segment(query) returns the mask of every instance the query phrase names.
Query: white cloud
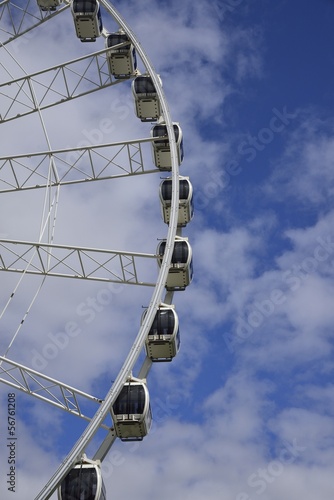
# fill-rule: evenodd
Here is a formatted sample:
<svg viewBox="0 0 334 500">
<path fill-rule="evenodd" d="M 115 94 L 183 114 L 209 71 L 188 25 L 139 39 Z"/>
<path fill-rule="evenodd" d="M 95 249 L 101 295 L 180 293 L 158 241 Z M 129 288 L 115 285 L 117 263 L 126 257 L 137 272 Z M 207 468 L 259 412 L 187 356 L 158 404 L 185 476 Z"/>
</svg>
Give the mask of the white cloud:
<svg viewBox="0 0 334 500">
<path fill-rule="evenodd" d="M 330 207 L 329 201 L 333 194 L 333 172 L 332 163 L 334 143 L 333 138 L 333 125 L 331 120 L 318 118 L 316 110 L 309 110 L 299 113 L 299 124 L 291 134 L 285 153 L 275 167 L 275 171 L 267 185 L 267 190 L 271 196 L 280 198 L 287 195 L 296 199 L 302 208 L 308 205 L 307 209 L 312 211 L 311 207 L 322 206 L 325 213 Z"/>
</svg>

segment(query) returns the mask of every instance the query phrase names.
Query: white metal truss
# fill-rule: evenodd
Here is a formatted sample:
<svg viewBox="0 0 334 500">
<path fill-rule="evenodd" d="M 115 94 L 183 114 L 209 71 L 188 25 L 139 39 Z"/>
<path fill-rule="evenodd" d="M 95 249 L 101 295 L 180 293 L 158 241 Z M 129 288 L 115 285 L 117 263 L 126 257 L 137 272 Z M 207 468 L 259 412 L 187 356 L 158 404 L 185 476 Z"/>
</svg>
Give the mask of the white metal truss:
<svg viewBox="0 0 334 500">
<path fill-rule="evenodd" d="M 147 259 L 158 259 L 156 254 L 135 253 L 78 247 L 12 240 L 0 240 L 0 271 L 13 272 L 71 278 L 148 286 L 155 286 L 155 281 L 149 281 L 140 275 L 150 271 L 143 265 Z"/>
<path fill-rule="evenodd" d="M 39 9 L 36 0 L 4 0 L 0 2 L 0 20 L 1 24 L 0 31 L 0 36 L 5 38 L 0 42 L 4 45 L 11 41 L 13 39 L 28 32 L 47 20 L 57 15 L 69 7 L 71 1 L 64 0 L 65 3 L 55 11 L 43 11 Z"/>
<path fill-rule="evenodd" d="M 153 140 L 151 138 L 132 141 L 126 141 L 79 148 L 58 150 L 13 156 L 0 157 L 0 193 L 21 190 L 41 188 L 92 181 L 109 179 L 115 177 L 120 177 L 157 172 L 157 168 L 147 167 L 143 158 L 142 145 Z M 57 171 L 53 166 L 57 165 Z"/>
<path fill-rule="evenodd" d="M 102 400 L 42 374 L 23 365 L 4 357 L 0 357 L 0 381 L 12 387 L 38 399 L 49 403 L 56 407 L 83 419 L 90 421 L 93 416 L 97 406 L 101 404 Z M 105 429 L 110 430 L 113 424 L 111 419 L 110 426 L 102 422 L 101 427 Z M 82 407 L 91 412 L 91 416 L 86 415 L 82 410 Z"/>
<path fill-rule="evenodd" d="M 65 63 L 0 84 L 0 123 L 15 119 L 65 102 L 122 82 L 119 80 L 113 80 L 109 72 L 106 56 L 107 49 L 103 49 L 92 54 L 75 59 Z"/>
</svg>

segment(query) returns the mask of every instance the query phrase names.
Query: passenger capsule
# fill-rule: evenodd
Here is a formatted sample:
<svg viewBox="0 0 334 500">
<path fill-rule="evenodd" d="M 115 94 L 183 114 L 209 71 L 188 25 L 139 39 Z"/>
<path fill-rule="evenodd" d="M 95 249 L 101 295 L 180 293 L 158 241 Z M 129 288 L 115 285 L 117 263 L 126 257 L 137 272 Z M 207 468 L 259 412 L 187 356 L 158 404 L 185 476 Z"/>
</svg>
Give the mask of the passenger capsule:
<svg viewBox="0 0 334 500">
<path fill-rule="evenodd" d="M 167 131 L 167 126 L 163 123 L 157 123 L 151 130 L 151 136 L 154 138 L 159 138 L 158 140 L 152 141 L 153 157 L 153 161 L 156 167 L 157 167 L 161 170 L 165 170 L 170 171 L 172 166 L 171 161 L 171 154 L 169 141 Z M 181 128 L 178 123 L 173 123 L 173 128 L 174 128 L 176 144 L 178 162 L 179 166 L 182 163 L 184 154 L 183 151 L 183 137 Z"/>
<path fill-rule="evenodd" d="M 92 42 L 97 40 L 95 39 L 101 35 L 103 28 L 100 7 L 98 0 L 73 0 L 72 5 L 72 13 L 75 25 L 76 33 L 82 42 Z"/>
<path fill-rule="evenodd" d="M 62 0 L 37 0 L 37 4 L 42 11 L 55 11 L 58 6 L 62 3 Z"/>
<path fill-rule="evenodd" d="M 148 434 L 151 426 L 152 418 L 149 397 L 149 393 L 145 381 L 133 378 L 131 378 L 129 382 L 125 383 L 111 410 L 116 435 L 123 441 L 135 441 L 142 440 L 144 436 Z"/>
<path fill-rule="evenodd" d="M 193 201 L 193 190 L 192 185 L 188 177 L 179 177 L 179 195 L 178 226 L 183 227 L 187 225 L 191 221 L 194 212 Z M 161 203 L 163 219 L 166 224 L 169 224 L 170 218 L 172 195 L 172 180 L 169 178 L 161 181 L 159 194 Z"/>
<path fill-rule="evenodd" d="M 117 32 L 109 34 L 106 39 L 106 48 L 111 48 L 107 53 L 107 57 L 109 72 L 117 79 L 126 79 L 131 77 L 136 72 L 137 64 L 136 51 L 128 36 L 121 30 Z M 117 47 L 120 43 L 125 45 Z"/>
<path fill-rule="evenodd" d="M 61 484 L 58 490 L 58 500 L 73 500 L 77 499 L 84 500 L 106 500 L 106 492 L 104 483 L 102 478 L 100 461 L 96 461 L 90 460 L 84 455 L 83 459 L 72 468 Z"/>
<path fill-rule="evenodd" d="M 147 356 L 154 362 L 171 361 L 173 357 L 175 357 L 179 350 L 180 345 L 179 322 L 174 306 L 163 304 L 158 309 L 148 334 L 145 345 Z M 142 316 L 142 323 L 146 315 L 147 310 L 145 310 Z"/>
<path fill-rule="evenodd" d="M 177 237 L 175 240 L 171 263 L 167 278 L 166 287 L 167 291 L 173 291 L 184 290 L 191 283 L 193 274 L 192 257 L 192 250 L 187 238 Z M 166 240 L 164 240 L 159 243 L 157 251 L 158 255 L 158 264 L 161 265 L 165 250 L 166 244 Z"/>
<path fill-rule="evenodd" d="M 149 75 L 141 75 L 136 77 L 132 83 L 132 92 L 134 97 L 135 107 L 135 112 L 137 117 L 143 122 L 152 121 L 156 121 L 160 117 L 162 113 L 159 99 L 154 85 L 152 79 Z"/>
</svg>

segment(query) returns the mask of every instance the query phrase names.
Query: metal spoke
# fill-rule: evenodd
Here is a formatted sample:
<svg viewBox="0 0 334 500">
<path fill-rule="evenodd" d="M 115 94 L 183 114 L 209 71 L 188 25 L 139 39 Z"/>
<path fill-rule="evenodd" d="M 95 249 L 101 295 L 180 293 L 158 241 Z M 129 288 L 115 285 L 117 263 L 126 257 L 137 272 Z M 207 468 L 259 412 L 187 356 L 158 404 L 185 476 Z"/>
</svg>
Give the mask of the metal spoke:
<svg viewBox="0 0 334 500">
<path fill-rule="evenodd" d="M 148 286 L 155 286 L 155 281 L 150 280 L 151 268 L 143 265 L 148 260 L 157 260 L 157 254 L 137 253 L 69 246 L 12 240 L 0 240 L 0 271 L 13 272 L 90 280 Z"/>
<path fill-rule="evenodd" d="M 0 382 L 4 383 L 31 396 L 49 403 L 56 407 L 83 419 L 87 421 L 90 421 L 98 405 L 101 405 L 102 400 L 54 379 L 44 375 L 23 365 L 4 357 L 0 357 Z M 90 404 L 92 416 L 87 416 L 81 409 L 80 404 L 88 408 L 87 402 Z M 110 431 L 112 424 L 112 420 L 110 425 L 102 424 L 101 427 Z"/>
<path fill-rule="evenodd" d="M 103 49 L 90 55 L 81 57 L 63 64 L 13 80 L 7 82 L 0 85 L 0 104 L 1 110 L 0 119 L 0 123 L 15 119 L 35 112 L 39 109 L 42 110 L 91 93 L 121 82 L 121 80 L 112 80 L 108 67 L 106 57 L 106 53 L 108 49 Z M 36 96 L 32 92 L 33 86 Z"/>
<path fill-rule="evenodd" d="M 156 168 L 144 161 L 142 148 L 145 143 L 150 143 L 152 138 L 114 143 L 102 144 L 95 146 L 88 146 L 84 148 L 78 148 L 50 151 L 23 155 L 0 157 L 0 192 L 7 192 L 72 184 L 136 175 L 158 172 L 160 171 Z M 57 164 L 57 175 L 53 167 L 51 179 L 49 175 L 49 168 L 53 166 Z"/>
</svg>

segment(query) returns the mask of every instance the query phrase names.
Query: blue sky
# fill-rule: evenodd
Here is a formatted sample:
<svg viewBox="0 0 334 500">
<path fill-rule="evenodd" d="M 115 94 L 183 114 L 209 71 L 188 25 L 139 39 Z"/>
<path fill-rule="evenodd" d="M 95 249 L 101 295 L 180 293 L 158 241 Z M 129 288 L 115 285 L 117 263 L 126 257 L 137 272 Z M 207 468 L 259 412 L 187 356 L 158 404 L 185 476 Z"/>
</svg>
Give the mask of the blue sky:
<svg viewBox="0 0 334 500">
<path fill-rule="evenodd" d="M 162 79 L 173 119 L 181 124 L 184 135 L 185 157 L 180 174 L 190 176 L 195 192 L 195 217 L 185 230 L 194 251 L 194 281 L 188 289 L 174 296 L 181 327 L 181 351 L 172 363 L 155 365 L 148 378 L 154 422 L 152 431 L 140 445 L 117 443 L 104 463 L 105 481 L 110 498 L 120 498 L 194 500 L 279 500 L 283 498 L 332 499 L 333 427 L 334 399 L 332 346 L 333 340 L 334 208 L 333 36 L 334 2 L 330 0 L 305 1 L 233 0 L 206 2 L 145 0 L 114 3 L 136 33 Z M 137 331 L 143 307 L 149 302 L 150 290 L 115 288 L 91 320 L 80 313 L 91 298 L 101 297 L 105 287 L 100 284 L 71 283 L 48 279 L 9 356 L 34 369 L 34 353 L 41 352 L 51 337 L 73 321 L 81 332 L 43 368 L 45 373 L 79 389 L 102 397 L 116 376 Z M 160 181 L 159 174 L 138 179 L 61 192 L 56 237 L 56 242 L 153 253 L 166 228 L 160 218 L 157 190 Z M 18 468 L 18 500 L 32 500 L 85 427 L 84 422 L 17 392 Z M 105 142 L 149 136 L 150 126 L 135 119 L 129 82 L 82 99 L 50 110 L 44 114 L 53 148 L 74 147 L 86 140 L 92 144 L 99 138 Z M 13 51 L 28 73 L 86 53 L 92 49 L 75 38 L 73 22 L 67 11 Z M 39 222 L 42 197 L 34 192 L 2 196 L 0 203 L 2 213 L 0 233 L 14 239 L 34 239 Z M 42 134 L 27 134 L 27 127 L 38 122 L 17 119 L 4 127 L 4 153 L 45 150 Z M 4 343 L 16 327 L 38 282 L 28 277 L 0 324 Z M 19 277 L 1 273 L 1 309 Z M 96 134 L 107 115 L 115 124 L 108 133 Z M 0 451 L 1 471 L 8 465 L 3 437 Z M 3 54 L 12 71 L 19 73 L 17 66 Z M 3 406 L 9 389 L 1 385 Z M 4 417 L 0 419 L 1 436 L 6 433 Z M 103 41 L 98 39 L 93 50 L 103 49 Z M 104 15 L 105 26 L 112 31 L 112 22 Z M 1 66 L 1 81 L 9 79 Z M 11 498 L 4 489 L 1 498 Z"/>
</svg>

